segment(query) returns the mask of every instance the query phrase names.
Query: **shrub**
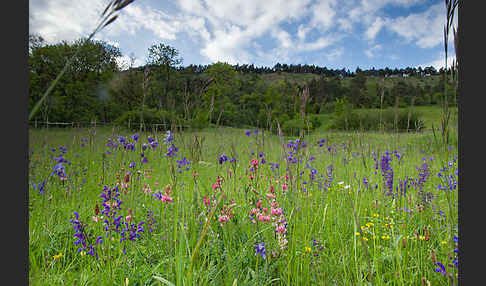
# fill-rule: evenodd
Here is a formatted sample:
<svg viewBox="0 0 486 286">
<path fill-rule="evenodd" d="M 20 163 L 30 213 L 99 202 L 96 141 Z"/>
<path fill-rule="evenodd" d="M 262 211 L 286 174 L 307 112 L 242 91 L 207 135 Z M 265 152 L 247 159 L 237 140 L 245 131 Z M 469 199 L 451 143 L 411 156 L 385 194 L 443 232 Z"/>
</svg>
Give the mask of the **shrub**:
<svg viewBox="0 0 486 286">
<path fill-rule="evenodd" d="M 409 109 L 399 109 L 395 123 L 395 112 L 393 108 L 383 110 L 380 121 L 380 111 L 364 111 L 358 112 L 355 110 L 349 112 L 346 118 L 336 113 L 330 126 L 330 129 L 341 130 L 362 130 L 364 131 L 379 130 L 383 129 L 387 131 L 392 131 L 396 130 L 401 131 L 406 131 L 408 122 L 409 122 L 408 130 L 419 130 L 423 129 L 425 125 L 419 114 L 415 111 L 410 112 L 410 121 L 408 121 Z"/>
<path fill-rule="evenodd" d="M 289 120 L 285 122 L 282 126 L 282 132 L 286 135 L 294 136 L 298 136 L 300 132 L 300 130 L 304 130 L 305 132 L 314 130 L 313 129 L 312 122 L 307 122 L 302 118 L 298 118 L 290 120 Z"/>
</svg>

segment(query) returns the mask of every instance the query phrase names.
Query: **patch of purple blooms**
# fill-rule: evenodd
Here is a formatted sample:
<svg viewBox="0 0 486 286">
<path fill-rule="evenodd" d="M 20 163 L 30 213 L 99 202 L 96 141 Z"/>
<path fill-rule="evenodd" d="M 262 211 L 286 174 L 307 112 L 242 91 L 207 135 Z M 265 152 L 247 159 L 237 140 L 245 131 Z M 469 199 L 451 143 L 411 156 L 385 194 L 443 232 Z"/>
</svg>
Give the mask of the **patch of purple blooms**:
<svg viewBox="0 0 486 286">
<path fill-rule="evenodd" d="M 176 165 L 178 169 L 179 174 L 180 173 L 182 172 L 182 171 L 183 166 L 185 171 L 186 171 L 190 170 L 190 166 L 191 162 L 187 160 L 185 156 L 184 156 L 182 160 L 176 160 Z"/>
<path fill-rule="evenodd" d="M 385 153 L 382 157 L 380 163 L 380 167 L 383 179 L 383 182 L 385 186 L 386 191 L 387 189 L 386 195 L 394 195 L 393 192 L 393 177 L 394 175 L 393 170 L 391 167 L 391 157 L 389 156 L 389 152 L 385 152 Z"/>
<path fill-rule="evenodd" d="M 78 239 L 75 241 L 75 245 L 80 245 L 81 247 L 76 251 L 80 252 L 84 250 L 87 251 L 86 254 L 90 255 L 97 258 L 98 260 L 98 256 L 96 252 L 95 246 L 98 244 L 104 243 L 101 237 L 97 237 L 95 244 L 90 244 L 89 241 L 89 236 L 86 230 L 86 225 L 80 220 L 79 219 L 79 214 L 78 212 L 74 212 L 74 214 L 75 218 L 70 220 L 70 221 L 73 225 L 73 227 L 76 232 L 75 231 L 74 237 Z"/>
<path fill-rule="evenodd" d="M 266 258 L 266 255 L 265 244 L 266 243 L 262 242 L 254 245 L 253 246 L 255 249 L 255 254 L 256 256 L 259 255 L 264 259 Z"/>
</svg>

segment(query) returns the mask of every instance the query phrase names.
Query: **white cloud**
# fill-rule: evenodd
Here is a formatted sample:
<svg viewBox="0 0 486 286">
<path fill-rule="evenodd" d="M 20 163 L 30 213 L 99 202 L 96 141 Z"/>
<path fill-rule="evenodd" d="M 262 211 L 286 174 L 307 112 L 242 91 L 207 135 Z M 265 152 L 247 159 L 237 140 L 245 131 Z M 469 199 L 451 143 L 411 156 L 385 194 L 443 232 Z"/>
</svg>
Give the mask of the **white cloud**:
<svg viewBox="0 0 486 286">
<path fill-rule="evenodd" d="M 116 58 L 116 60 L 117 64 L 121 70 L 125 70 L 129 68 L 132 63 L 132 61 L 131 56 L 123 55 L 123 56 Z M 144 65 L 145 63 L 144 61 L 139 59 L 140 58 L 134 58 L 133 66 L 131 67 L 138 67 Z"/>
<path fill-rule="evenodd" d="M 77 1 L 61 0 L 37 1 L 29 0 L 29 33 L 34 33 L 39 34 L 49 43 L 56 43 L 64 40 L 69 42 L 83 37 L 87 37 L 96 27 L 99 20 L 99 16 L 104 9 L 103 4 L 99 1 L 93 0 Z"/>
<path fill-rule="evenodd" d="M 372 47 L 365 51 L 366 56 L 369 58 L 375 58 L 376 56 L 376 52 L 382 49 L 382 45 L 378 44 L 377 44 L 373 46 Z"/>
<path fill-rule="evenodd" d="M 312 11 L 312 16 L 311 25 L 319 27 L 321 31 L 325 31 L 329 29 L 334 23 L 334 18 L 336 14 L 336 11 L 334 7 L 336 4 L 336 0 L 320 0 L 309 9 Z"/>
<path fill-rule="evenodd" d="M 381 29 L 385 23 L 385 22 L 381 17 L 377 17 L 379 18 L 376 18 L 372 25 L 366 30 L 365 34 L 366 38 L 370 40 L 374 40 L 376 36 Z"/>
<path fill-rule="evenodd" d="M 445 58 L 444 53 L 441 53 L 441 56 L 436 59 L 436 60 L 422 64 L 415 66 L 418 68 L 419 66 L 423 68 L 427 67 L 432 66 L 437 70 L 441 70 L 440 69 L 445 67 Z M 447 61 L 447 67 L 450 68 L 451 68 L 453 61 L 455 61 L 455 56 L 448 56 Z"/>
<path fill-rule="evenodd" d="M 343 55 L 344 51 L 343 47 L 336 49 L 328 53 L 326 53 L 326 58 L 330 61 L 332 62 L 335 61 Z"/>
<path fill-rule="evenodd" d="M 406 17 L 401 17 L 389 20 L 386 25 L 387 29 L 394 32 L 405 39 L 408 42 L 414 42 L 418 47 L 425 48 L 430 48 L 435 47 L 444 43 L 444 38 L 443 29 L 446 21 L 445 18 L 445 6 L 442 2 L 432 6 L 422 13 L 411 14 Z M 451 32 L 449 37 L 450 41 L 449 44 L 453 49 L 453 36 Z M 454 19 L 455 26 L 457 27 L 457 9 L 456 11 L 456 15 Z"/>
</svg>

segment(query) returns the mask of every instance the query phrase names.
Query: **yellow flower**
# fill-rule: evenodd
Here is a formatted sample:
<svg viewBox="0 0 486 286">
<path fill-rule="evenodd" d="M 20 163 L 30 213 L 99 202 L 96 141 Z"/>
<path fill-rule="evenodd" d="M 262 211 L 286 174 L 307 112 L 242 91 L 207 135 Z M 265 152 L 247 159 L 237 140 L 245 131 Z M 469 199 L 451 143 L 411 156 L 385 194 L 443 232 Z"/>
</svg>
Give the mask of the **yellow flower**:
<svg viewBox="0 0 486 286">
<path fill-rule="evenodd" d="M 373 216 L 378 218 L 379 216 L 380 215 L 376 213 L 374 214 L 373 215 Z"/>
<path fill-rule="evenodd" d="M 363 238 L 364 241 L 368 241 L 368 238 L 364 237 Z"/>
<path fill-rule="evenodd" d="M 86 255 L 85 251 L 81 251 L 80 254 L 82 256 Z"/>
<path fill-rule="evenodd" d="M 446 243 L 447 245 L 447 241 L 442 241 L 441 244 L 445 245 Z"/>
<path fill-rule="evenodd" d="M 420 235 L 419 238 L 421 240 L 425 240 L 425 236 Z"/>
<path fill-rule="evenodd" d="M 64 255 L 61 253 L 58 254 L 53 256 L 54 261 L 55 260 L 60 258 Z"/>
<path fill-rule="evenodd" d="M 311 250 L 311 248 L 309 247 L 305 247 L 305 251 L 308 252 L 312 251 Z"/>
<path fill-rule="evenodd" d="M 356 232 L 355 235 L 358 236 L 361 234 L 358 232 Z"/>
</svg>

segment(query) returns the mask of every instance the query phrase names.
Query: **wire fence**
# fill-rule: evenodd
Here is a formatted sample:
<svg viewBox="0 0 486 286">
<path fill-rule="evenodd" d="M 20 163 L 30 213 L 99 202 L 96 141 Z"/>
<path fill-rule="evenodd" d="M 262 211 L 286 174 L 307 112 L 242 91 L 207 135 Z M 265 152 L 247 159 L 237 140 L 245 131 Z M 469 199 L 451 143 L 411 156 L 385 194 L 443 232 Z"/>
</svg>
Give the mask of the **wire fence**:
<svg viewBox="0 0 486 286">
<path fill-rule="evenodd" d="M 29 128 L 34 129 L 66 128 L 89 128 L 104 127 L 117 128 L 139 129 L 147 131 L 158 131 L 162 132 L 168 130 L 191 130 L 191 125 L 183 125 L 171 123 L 154 123 L 150 124 L 146 123 L 142 125 L 138 122 L 123 124 L 114 122 L 92 121 L 64 122 L 34 121 L 29 121 Z M 439 132 L 439 128 L 422 128 L 417 130 L 410 128 L 411 129 L 375 130 L 328 130 L 328 131 L 348 133 L 351 132 L 372 132 L 395 133 L 407 133 Z M 295 132 L 299 133 L 300 130 L 291 130 L 293 135 Z M 308 133 L 306 129 L 304 133 Z"/>
</svg>

